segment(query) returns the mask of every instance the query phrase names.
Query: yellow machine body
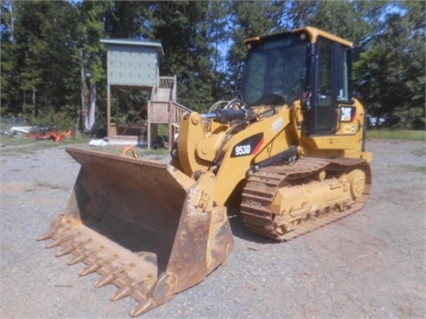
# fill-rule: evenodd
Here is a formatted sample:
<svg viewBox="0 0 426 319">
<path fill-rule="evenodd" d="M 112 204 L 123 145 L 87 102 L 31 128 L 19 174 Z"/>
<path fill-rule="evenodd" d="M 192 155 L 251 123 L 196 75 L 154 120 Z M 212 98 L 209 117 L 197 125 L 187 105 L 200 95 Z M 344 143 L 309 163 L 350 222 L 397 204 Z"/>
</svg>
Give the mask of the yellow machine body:
<svg viewBox="0 0 426 319">
<path fill-rule="evenodd" d="M 243 81 L 242 98 L 211 109 L 208 113 L 188 112 L 181 117 L 178 141 L 173 148 L 169 165 L 127 155 L 128 149 L 120 156 L 76 149 L 66 150 L 82 166 L 66 209 L 52 224 L 50 230 L 39 238 L 52 240 L 47 247 L 61 246 L 56 256 L 72 254 L 69 264 L 81 262 L 86 264 L 80 275 L 96 272 L 102 275 L 95 286 L 114 284 L 119 288 L 112 298 L 134 297 L 140 304 L 130 312 L 132 316 L 140 315 L 172 299 L 175 294 L 198 283 L 226 260 L 233 247 L 233 237 L 227 214 L 228 204 L 234 197 L 241 196 L 240 212 L 248 229 L 260 235 L 279 241 L 289 240 L 339 219 L 362 208 L 368 197 L 371 180 L 370 165 L 372 154 L 365 151 L 365 110 L 361 103 L 350 96 L 350 42 L 314 28 L 308 27 L 290 32 L 249 39 L 244 42 L 248 50 L 247 71 Z"/>
</svg>

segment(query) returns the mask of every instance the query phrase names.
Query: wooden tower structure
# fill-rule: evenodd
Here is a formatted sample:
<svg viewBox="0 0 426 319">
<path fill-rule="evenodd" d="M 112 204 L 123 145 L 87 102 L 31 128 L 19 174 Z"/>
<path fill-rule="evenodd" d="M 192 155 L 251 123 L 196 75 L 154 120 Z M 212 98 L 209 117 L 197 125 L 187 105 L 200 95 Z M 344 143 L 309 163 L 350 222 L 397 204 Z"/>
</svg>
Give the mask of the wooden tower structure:
<svg viewBox="0 0 426 319">
<path fill-rule="evenodd" d="M 179 121 L 179 115 L 189 110 L 176 102 L 177 84 L 176 77 L 161 77 L 159 73 L 159 62 L 164 53 L 160 42 L 128 39 L 102 39 L 101 42 L 107 46 L 107 125 L 108 143 L 114 144 L 137 145 L 145 145 L 150 148 L 158 144 L 158 124 L 168 124 L 168 137 L 167 144 L 169 148 L 172 146 Z M 126 106 L 124 113 L 120 100 L 118 95 L 125 96 L 123 100 L 131 100 L 129 92 L 134 92 L 139 98 L 131 102 L 131 107 Z"/>
</svg>

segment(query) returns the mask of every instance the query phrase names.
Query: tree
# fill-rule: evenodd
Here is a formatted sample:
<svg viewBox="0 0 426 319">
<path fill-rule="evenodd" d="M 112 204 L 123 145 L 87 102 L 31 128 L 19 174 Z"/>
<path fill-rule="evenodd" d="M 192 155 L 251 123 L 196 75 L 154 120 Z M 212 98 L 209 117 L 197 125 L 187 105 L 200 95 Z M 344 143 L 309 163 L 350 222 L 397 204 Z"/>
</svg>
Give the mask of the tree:
<svg viewBox="0 0 426 319">
<path fill-rule="evenodd" d="M 152 25 L 152 11 L 155 3 L 147 1 L 113 1 L 112 4 L 105 13 L 105 33 L 111 38 L 123 38 L 146 39 L 152 39 L 153 34 Z"/>
<path fill-rule="evenodd" d="M 207 22 L 207 40 L 211 45 L 210 59 L 212 63 L 213 70 L 212 74 L 214 86 L 213 91 L 213 100 L 216 101 L 231 98 L 225 84 L 226 74 L 226 47 L 228 43 L 229 26 L 228 23 L 228 6 L 227 2 L 219 1 L 211 1 L 208 3 Z"/>
<path fill-rule="evenodd" d="M 21 103 L 19 85 L 20 81 L 19 72 L 17 72 L 17 66 L 21 65 L 21 61 L 22 57 L 14 44 L 15 40 L 15 22 L 16 18 L 15 7 L 15 3 L 8 1 L 4 1 L 1 5 L 1 27 L 0 31 L 1 41 L 1 72 L 0 76 L 1 98 L 1 115 L 4 115 L 8 113 L 17 114 L 21 112 Z"/>
<path fill-rule="evenodd" d="M 349 39 L 355 43 L 361 42 L 369 34 L 374 31 L 374 23 L 370 23 L 377 17 L 376 12 L 384 5 L 382 3 L 363 1 L 326 1 L 316 0 L 312 1 L 292 1 L 290 9 L 295 29 L 306 26 L 312 26 L 344 38 Z"/>
<path fill-rule="evenodd" d="M 348 39 L 363 47 L 360 61 L 355 64 L 355 77 L 359 80 L 361 97 L 372 115 L 398 119 L 397 127 L 425 128 L 425 3 L 421 1 L 398 0 L 390 2 L 374 1 L 303 1 L 287 0 L 207 2 L 177 1 L 101 1 L 31 1 L 4 0 L 1 4 L 1 114 L 11 114 L 74 123 L 81 112 L 86 131 L 92 130 L 95 108 L 98 117 L 106 113 L 106 49 L 100 42 L 100 38 L 115 38 L 156 39 L 162 42 L 165 54 L 160 66 L 162 75 L 178 75 L 178 101 L 191 108 L 203 111 L 220 99 L 229 99 L 238 94 L 238 87 L 243 74 L 246 51 L 243 44 L 245 38 L 311 25 Z"/>
<path fill-rule="evenodd" d="M 246 53 L 243 43 L 243 40 L 250 37 L 258 36 L 282 30 L 288 25 L 286 12 L 287 2 L 283 1 L 269 1 L 252 1 L 248 2 L 242 1 L 233 1 L 229 2 L 229 19 L 230 23 L 229 30 L 229 36 L 231 43 L 227 58 L 228 67 L 226 81 L 230 92 L 233 96 L 238 95 L 239 87 L 244 71 L 244 64 Z"/>
<path fill-rule="evenodd" d="M 154 37 L 161 40 L 165 52 L 165 56 L 162 61 L 160 73 L 177 75 L 179 85 L 178 88 L 178 96 L 181 103 L 191 108 L 198 110 L 206 110 L 214 101 L 215 78 L 211 55 L 213 51 L 213 46 L 209 43 L 207 31 L 208 3 L 204 2 L 178 1 L 180 2 L 157 2 L 153 8 L 154 12 L 153 21 Z"/>
<path fill-rule="evenodd" d="M 402 1 L 392 7 L 385 7 L 382 12 L 381 31 L 368 43 L 360 61 L 356 65 L 356 73 L 361 82 L 360 91 L 363 98 L 369 107 L 369 112 L 376 117 L 386 118 L 389 126 L 406 128 L 425 129 L 425 24 L 425 2 L 418 2 Z"/>
<path fill-rule="evenodd" d="M 78 17 L 75 8 L 65 1 L 49 2 L 36 1 L 31 3 L 27 2 L 10 1 L 6 6 L 13 9 L 13 33 L 11 28 L 7 40 L 2 37 L 2 53 L 2 70 L 6 71 L 6 75 L 2 73 L 2 89 L 12 89 L 13 95 L 7 94 L 2 97 L 2 113 L 3 106 L 14 113 L 21 113 L 26 116 L 51 115 L 65 108 L 69 108 L 76 103 L 75 91 L 78 87 L 71 79 L 76 76 L 75 44 L 73 40 L 76 30 L 74 21 Z"/>
<path fill-rule="evenodd" d="M 106 48 L 101 44 L 100 39 L 106 36 L 105 31 L 105 15 L 112 6 L 110 1 L 85 1 L 77 5 L 80 19 L 78 21 L 79 29 L 78 42 L 78 46 L 80 53 L 79 66 L 80 64 L 80 82 L 81 112 L 83 125 L 86 133 L 94 131 L 95 125 L 95 117 L 98 101 L 98 89 L 106 87 Z M 102 93 L 106 94 L 105 90 L 101 90 Z"/>
<path fill-rule="evenodd" d="M 355 78 L 361 83 L 358 88 L 370 114 L 377 117 L 388 118 L 388 125 L 411 128 L 424 127 L 424 116 L 425 40 L 424 27 L 425 15 L 425 4 L 421 1 L 399 1 L 387 2 L 365 1 L 349 1 L 345 2 L 316 0 L 308 2 L 294 1 L 291 8 L 294 21 L 296 26 L 311 25 L 348 39 L 361 46 L 363 50 L 360 61 L 355 64 Z"/>
</svg>

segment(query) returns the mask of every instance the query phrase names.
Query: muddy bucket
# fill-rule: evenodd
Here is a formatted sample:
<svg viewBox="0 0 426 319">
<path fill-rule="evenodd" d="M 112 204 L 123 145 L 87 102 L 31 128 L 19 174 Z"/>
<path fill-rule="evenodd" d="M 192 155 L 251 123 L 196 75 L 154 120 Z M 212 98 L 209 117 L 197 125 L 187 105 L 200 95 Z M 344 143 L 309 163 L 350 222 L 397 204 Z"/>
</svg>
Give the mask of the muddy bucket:
<svg viewBox="0 0 426 319">
<path fill-rule="evenodd" d="M 61 246 L 55 256 L 73 254 L 68 264 L 82 262 L 88 265 L 79 273 L 83 276 L 96 271 L 102 276 L 96 283 L 97 288 L 110 283 L 116 285 L 119 289 L 110 299 L 117 300 L 126 297 L 134 297 L 140 304 L 129 313 L 134 316 L 141 314 L 171 299 L 175 294 L 200 282 L 212 271 L 226 260 L 233 247 L 233 239 L 225 207 L 216 205 L 214 201 L 215 179 L 214 174 L 206 173 L 196 182 L 172 166 L 155 162 L 97 152 L 74 149 L 66 150 L 82 166 L 65 212 L 52 223 L 51 230 L 38 239 L 51 239 L 47 247 Z"/>
</svg>

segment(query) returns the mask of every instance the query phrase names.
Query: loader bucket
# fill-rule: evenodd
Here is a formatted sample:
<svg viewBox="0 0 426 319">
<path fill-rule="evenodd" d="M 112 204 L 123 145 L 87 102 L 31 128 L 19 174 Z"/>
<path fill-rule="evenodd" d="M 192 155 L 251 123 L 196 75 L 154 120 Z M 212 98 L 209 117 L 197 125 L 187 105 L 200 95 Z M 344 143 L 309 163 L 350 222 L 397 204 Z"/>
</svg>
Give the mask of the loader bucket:
<svg viewBox="0 0 426 319">
<path fill-rule="evenodd" d="M 79 274 L 83 276 L 93 272 L 99 273 L 102 277 L 94 284 L 98 287 L 108 284 L 115 284 L 119 289 L 110 299 L 117 300 L 126 297 L 132 297 L 140 303 L 129 314 L 136 316 L 156 307 L 169 300 L 177 293 L 200 282 L 212 271 L 226 260 L 233 247 L 233 239 L 225 207 L 214 204 L 215 177 L 211 174 L 205 174 L 196 182 L 172 166 L 151 161 L 76 149 L 67 149 L 68 153 L 82 165 L 65 212 L 52 223 L 50 231 L 39 237 L 39 240 L 50 239 L 51 241 L 46 247 L 62 246 L 55 256 L 70 254 L 74 255 L 67 264 L 82 262 L 87 265 Z"/>
</svg>

